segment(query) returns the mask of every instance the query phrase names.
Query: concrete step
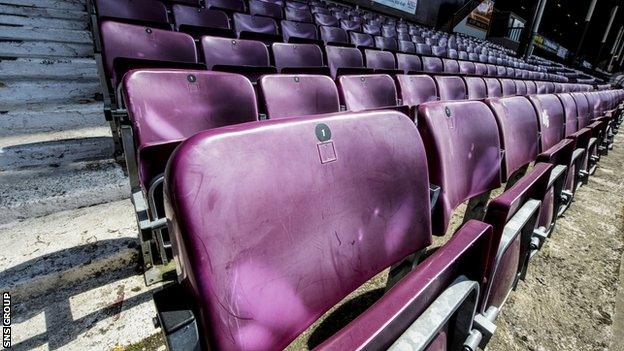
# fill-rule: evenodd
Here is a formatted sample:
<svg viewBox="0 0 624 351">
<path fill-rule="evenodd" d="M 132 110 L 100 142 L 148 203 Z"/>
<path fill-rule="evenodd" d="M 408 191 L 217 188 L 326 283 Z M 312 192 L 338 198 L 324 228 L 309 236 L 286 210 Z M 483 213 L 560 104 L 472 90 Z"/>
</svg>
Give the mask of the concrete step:
<svg viewBox="0 0 624 351">
<path fill-rule="evenodd" d="M 0 171 L 8 171 L 40 166 L 51 166 L 56 167 L 74 162 L 91 161 L 111 158 L 113 154 L 113 143 L 109 126 L 104 125 L 93 127 L 60 131 L 8 136 L 0 138 L 0 152 L 3 156 L 0 162 Z"/>
<path fill-rule="evenodd" d="M 0 4 L 21 6 L 22 7 L 32 7 L 36 9 L 46 8 L 51 9 L 63 10 L 84 11 L 86 10 L 85 1 L 83 0 L 0 0 Z"/>
<path fill-rule="evenodd" d="M 73 30 L 49 28 L 42 30 L 44 29 L 28 26 L 8 26 L 0 25 L 0 39 L 14 41 L 38 41 L 71 43 L 92 44 L 92 41 L 90 32 L 86 30 Z"/>
<path fill-rule="evenodd" d="M 0 57 L 15 57 L 38 58 L 44 58 L 89 57 L 93 57 L 93 44 L 66 43 L 50 42 L 13 41 L 0 41 Z"/>
<path fill-rule="evenodd" d="M 118 164 L 111 160 L 95 160 L 97 161 L 79 162 L 59 165 L 58 167 L 37 167 L 33 168 L 0 172 L 0 207 L 4 210 L 0 211 L 0 224 L 4 224 L 27 218 L 42 216 L 62 211 L 100 204 L 127 198 L 130 196 L 129 183 L 127 178 Z"/>
<path fill-rule="evenodd" d="M 21 26 L 25 26 L 50 29 L 51 28 L 74 30 L 84 30 L 88 29 L 88 22 L 82 20 L 36 17 L 28 17 L 13 15 L 0 14 L 0 24 L 4 25 Z"/>
<path fill-rule="evenodd" d="M 12 346 L 16 349 L 112 350 L 116 347 L 136 343 L 158 332 L 152 323 L 155 311 L 151 296 L 155 287 L 146 288 L 143 279 L 138 270 L 137 233 L 130 200 L 123 200 L 30 219 L 0 228 L 0 239 L 3 243 L 3 254 L 0 258 L 0 288 L 12 295 Z"/>
<path fill-rule="evenodd" d="M 61 102 L 71 103 L 82 102 L 92 102 L 101 91 L 99 82 L 94 80 L 92 81 L 75 81 L 41 80 L 28 81 L 16 80 L 4 80 L 0 82 L 0 111 L 8 111 L 13 109 L 35 104 Z"/>
<path fill-rule="evenodd" d="M 0 80 L 6 79 L 25 80 L 51 79 L 62 80 L 87 80 L 99 82 L 97 66 L 95 60 L 90 58 L 57 58 L 53 59 L 33 58 L 18 58 L 11 60 L 0 60 Z"/>
<path fill-rule="evenodd" d="M 103 111 L 103 104 L 100 102 L 95 102 L 83 104 L 64 104 L 63 102 L 56 104 L 35 105 L 30 107 L 22 107 L 9 111 L 0 114 L 0 138 L 8 136 L 14 136 L 27 134 L 62 131 L 74 129 L 88 128 L 108 125 L 104 118 Z"/>
<path fill-rule="evenodd" d="M 13 5 L 8 5 L 0 3 L 0 14 L 23 16 L 34 17 L 53 18 L 73 20 L 86 22 L 88 17 L 89 17 L 87 12 L 83 10 L 72 10 L 62 9 L 44 8 L 28 7 Z M 0 1 L 5 2 L 4 0 L 0 0 Z"/>
</svg>

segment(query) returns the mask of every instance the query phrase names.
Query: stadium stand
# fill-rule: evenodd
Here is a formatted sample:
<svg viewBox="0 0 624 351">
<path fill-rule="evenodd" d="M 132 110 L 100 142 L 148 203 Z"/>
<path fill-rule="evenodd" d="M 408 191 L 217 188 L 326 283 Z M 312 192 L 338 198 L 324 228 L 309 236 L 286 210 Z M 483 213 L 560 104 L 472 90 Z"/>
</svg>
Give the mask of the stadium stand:
<svg viewBox="0 0 624 351">
<path fill-rule="evenodd" d="M 538 57 L 524 61 L 494 43 L 460 34 L 444 32 L 358 6 L 322 0 L 89 0 L 87 6 L 103 102 L 103 115 L 109 123 L 116 154 L 124 161 L 137 223 L 145 285 L 164 284 L 153 296 L 158 323 L 169 350 L 282 350 L 354 290 L 383 271 L 389 270 L 387 289 L 373 304 L 319 343 L 315 350 L 395 349 L 472 351 L 485 348 L 495 332 L 497 318 L 514 289 L 525 279 L 533 258 L 551 236 L 557 223 L 596 170 L 601 158 L 609 154 L 624 116 L 624 90 L 596 84 L 591 77 Z M 466 204 L 460 227 L 452 228 L 450 220 Z M 434 236 L 451 238 L 432 252 Z"/>
<path fill-rule="evenodd" d="M 621 114 L 622 90 L 600 90 L 544 68 L 543 62 L 523 62 L 496 45 L 465 36 L 435 31 L 363 9 L 330 2 L 235 1 L 207 2 L 205 7 L 173 5 L 169 11 L 158 4 L 145 13 L 129 0 L 96 0 L 92 8 L 103 90 L 107 92 L 107 115 L 126 158 L 138 219 L 148 284 L 167 278 L 166 270 L 176 265 L 177 281 L 155 295 L 160 323 L 170 349 L 184 349 L 188 346 L 221 349 L 276 349 L 285 347 L 312 322 L 358 286 L 391 265 L 392 289 L 358 318 L 321 344 L 318 349 L 384 349 L 409 341 L 415 350 L 432 348 L 474 350 L 487 344 L 495 328 L 493 324 L 510 292 L 526 274 L 530 258 L 540 249 L 577 191 L 609 148 Z M 420 264 L 415 257 L 431 243 L 431 235 L 445 235 L 452 212 L 468 200 L 464 223 L 450 241 Z M 490 192 L 504 185 L 503 193 L 490 201 Z M 454 301 L 442 309 L 442 301 Z"/>
</svg>

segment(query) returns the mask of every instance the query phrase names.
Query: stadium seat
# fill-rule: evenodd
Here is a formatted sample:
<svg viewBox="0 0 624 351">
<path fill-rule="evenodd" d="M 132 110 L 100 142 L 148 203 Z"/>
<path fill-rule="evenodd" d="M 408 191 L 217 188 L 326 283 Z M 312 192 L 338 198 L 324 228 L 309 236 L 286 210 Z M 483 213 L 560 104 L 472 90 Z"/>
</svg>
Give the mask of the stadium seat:
<svg viewBox="0 0 624 351">
<path fill-rule="evenodd" d="M 374 69 L 376 73 L 396 73 L 397 69 L 396 68 L 395 56 L 390 52 L 386 51 L 382 51 L 370 49 L 365 49 L 364 54 L 366 62 L 366 67 Z"/>
<path fill-rule="evenodd" d="M 500 81 L 497 78 L 485 77 L 483 79 L 485 82 L 487 90 L 487 96 L 490 97 L 501 97 L 503 96 L 502 89 Z"/>
<path fill-rule="evenodd" d="M 516 95 L 516 86 L 514 82 L 514 80 L 506 78 L 503 78 L 499 79 L 501 87 L 502 96 L 506 97 L 508 96 L 512 96 Z"/>
<path fill-rule="evenodd" d="M 263 74 L 277 73 L 276 68 L 270 65 L 269 51 L 264 43 L 260 41 L 205 36 L 200 40 L 206 66 L 211 70 L 229 72 L 242 74 L 246 76 L 254 82 Z"/>
<path fill-rule="evenodd" d="M 166 7 L 162 2 L 155 0 L 93 0 L 97 12 L 98 20 L 101 21 L 111 20 L 119 22 L 126 22 L 132 24 L 140 24 L 158 28 L 169 29 L 169 21 Z"/>
<path fill-rule="evenodd" d="M 135 206 L 145 213 L 137 212 L 138 220 L 147 219 L 153 223 L 164 217 L 162 193 L 162 175 L 170 155 L 180 142 L 200 131 L 229 125 L 258 120 L 258 114 L 255 92 L 249 80 L 237 74 L 205 71 L 161 69 L 157 70 L 134 70 L 125 75 L 121 88 L 121 92 L 128 114 L 130 126 L 122 126 L 123 143 Z M 172 255 L 167 250 L 168 238 L 165 227 L 142 226 L 141 234 L 141 243 L 146 263 L 162 262 L 166 264 Z M 225 101 L 236 101 L 236 103 L 222 103 Z"/>
<path fill-rule="evenodd" d="M 297 75 L 280 74 L 276 75 L 265 75 L 260 80 L 260 97 L 263 103 L 267 116 L 272 119 L 295 116 L 302 116 L 338 112 L 340 111 L 340 105 L 338 92 L 335 84 L 332 79 L 326 76 L 316 75 Z"/>
<path fill-rule="evenodd" d="M 393 108 L 397 106 L 397 93 L 395 84 L 391 76 L 384 74 L 375 74 L 373 75 L 342 75 L 337 80 L 337 84 L 341 102 L 345 106 L 348 111 L 358 111 L 388 107 Z"/>
<path fill-rule="evenodd" d="M 449 101 L 456 100 L 464 100 L 467 98 L 466 87 L 464 82 L 461 77 L 457 76 L 433 76 L 436 83 L 439 99 L 444 101 L 445 100 Z"/>
<path fill-rule="evenodd" d="M 349 45 L 349 38 L 346 32 L 343 29 L 336 27 L 320 25 L 322 26 L 319 26 L 320 38 L 326 45 Z"/>
<path fill-rule="evenodd" d="M 422 64 L 420 58 L 416 55 L 405 54 L 401 53 L 396 53 L 397 64 L 397 68 L 402 71 L 406 74 L 411 74 L 423 71 L 422 70 Z"/>
<path fill-rule="evenodd" d="M 418 107 L 418 125 L 427 153 L 430 177 L 430 182 L 441 188 L 438 204 L 434 209 L 432 217 L 433 235 L 445 235 L 451 214 L 462 202 L 470 199 L 465 219 L 479 219 L 485 213 L 474 213 L 483 198 L 487 200 L 490 191 L 501 186 L 501 158 L 498 127 L 496 120 L 489 109 L 484 103 L 476 101 L 441 101 L 422 104 Z"/>
<path fill-rule="evenodd" d="M 327 60 L 332 78 L 336 79 L 337 76 L 344 74 L 352 74 L 371 73 L 374 71 L 368 68 L 364 68 L 364 63 L 361 52 L 356 48 L 333 46 L 327 46 L 326 48 Z"/>
<path fill-rule="evenodd" d="M 172 11 L 175 22 L 175 30 L 189 34 L 195 38 L 199 38 L 203 35 L 221 36 L 232 37 L 233 33 L 229 23 L 229 19 L 226 13 L 220 10 L 213 10 L 177 4 L 172 5 Z"/>
<path fill-rule="evenodd" d="M 166 173 L 168 217 L 172 219 L 173 237 L 172 244 L 180 265 L 180 285 L 197 304 L 195 329 L 210 346 L 221 349 L 282 349 L 315 320 L 353 290 L 382 270 L 431 244 L 427 163 L 418 132 L 409 120 L 397 112 L 381 111 L 271 121 L 200 133 L 183 143 L 172 158 Z M 418 303 L 419 308 L 408 308 L 413 317 L 402 319 L 404 326 L 383 327 L 396 315 L 393 310 L 372 308 L 365 312 L 366 325 L 374 328 L 373 332 L 346 326 L 347 338 L 340 332 L 327 342 L 339 349 L 356 347 L 358 341 L 390 344 L 448 287 L 470 278 L 470 293 L 482 280 L 490 234 L 490 226 L 474 221 L 466 224 L 447 246 L 428 259 L 427 263 L 403 279 L 391 294 L 377 302 L 384 307 Z M 472 320 L 475 295 L 471 295 L 467 319 Z M 432 274 L 439 277 L 436 285 L 423 284 Z M 200 246 L 204 259 L 190 253 Z M 376 323 L 377 313 L 383 313 L 384 323 Z M 159 312 L 167 300 L 157 298 Z M 323 258 L 342 257 L 340 264 Z M 375 219 L 380 214 L 390 216 L 381 222 Z M 320 250 L 309 241 L 325 243 Z M 235 301 L 230 299 L 232 288 L 237 292 Z M 234 213 L 245 213 L 246 222 Z M 386 247 L 384 254 L 379 254 L 379 247 Z M 222 228 L 216 238 L 214 228 Z M 369 211 L 372 219 L 361 216 Z M 257 236 L 270 231 L 270 237 Z M 179 311 L 191 313 L 191 307 Z M 375 326 L 392 334 L 381 333 Z M 391 176 L 379 178 L 370 174 Z M 333 182 L 326 182 L 330 173 Z"/>
<path fill-rule="evenodd" d="M 417 107 L 422 103 L 439 100 L 438 99 L 435 80 L 428 75 L 397 75 L 396 77 L 398 92 L 402 102 L 402 104 L 407 106 L 411 109 L 410 115 L 415 121 L 417 118 Z"/>
<path fill-rule="evenodd" d="M 441 59 L 437 57 L 433 57 L 423 56 L 421 58 L 423 69 L 424 72 L 431 73 L 439 73 L 444 72 L 444 69 L 443 64 Z"/>
<path fill-rule="evenodd" d="M 282 37 L 279 36 L 278 24 L 273 18 L 262 16 L 257 16 L 241 13 L 235 13 L 233 16 L 234 29 L 237 35 L 241 39 L 259 40 L 267 42 L 273 42 L 282 41 Z"/>
<path fill-rule="evenodd" d="M 323 65 L 323 54 L 319 46 L 312 44 L 275 43 L 272 43 L 272 50 L 276 68 L 281 73 L 298 73 L 321 74 L 329 75 L 329 69 Z"/>
<path fill-rule="evenodd" d="M 464 81 L 466 86 L 467 98 L 471 100 L 479 100 L 487 98 L 487 90 L 485 82 L 482 77 L 464 77 Z"/>
</svg>

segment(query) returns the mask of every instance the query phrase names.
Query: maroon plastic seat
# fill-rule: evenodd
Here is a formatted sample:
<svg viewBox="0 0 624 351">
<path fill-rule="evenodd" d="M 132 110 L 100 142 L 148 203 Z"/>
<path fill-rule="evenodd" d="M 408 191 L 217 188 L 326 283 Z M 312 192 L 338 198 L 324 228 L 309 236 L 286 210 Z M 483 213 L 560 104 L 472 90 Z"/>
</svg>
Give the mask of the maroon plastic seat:
<svg viewBox="0 0 624 351">
<path fill-rule="evenodd" d="M 396 39 L 387 37 L 379 36 L 375 36 L 374 39 L 375 43 L 375 47 L 381 50 L 386 50 L 396 52 L 394 51 L 398 51 L 398 45 Z"/>
<path fill-rule="evenodd" d="M 306 23 L 283 20 L 281 22 L 282 35 L 285 42 L 307 42 L 305 41 L 315 42 L 318 40 L 318 36 L 317 29 L 315 25 L 311 23 Z"/>
<path fill-rule="evenodd" d="M 467 98 L 471 100 L 479 100 L 487 98 L 487 88 L 484 80 L 480 77 L 464 77 L 464 80 L 466 87 Z"/>
<path fill-rule="evenodd" d="M 422 103 L 439 100 L 438 99 L 435 80 L 428 75 L 396 75 L 398 91 L 403 104 L 408 106 L 411 108 L 416 107 Z"/>
<path fill-rule="evenodd" d="M 367 34 L 355 32 L 350 32 L 349 35 L 350 39 L 350 43 L 356 46 L 356 47 L 369 48 L 374 48 L 375 44 L 374 40 L 372 36 Z"/>
<path fill-rule="evenodd" d="M 422 55 L 432 55 L 431 45 L 430 47 L 428 44 L 416 43 L 416 50 L 417 54 Z"/>
<path fill-rule="evenodd" d="M 275 43 L 272 43 L 272 50 L 276 68 L 281 73 L 299 73 L 322 74 L 329 75 L 329 69 L 323 65 L 323 54 L 319 46 L 312 44 Z"/>
<path fill-rule="evenodd" d="M 330 46 L 326 46 L 326 50 L 327 60 L 331 75 L 334 79 L 338 76 L 344 74 L 355 74 L 365 72 L 372 72 L 372 69 L 364 68 L 364 62 L 360 50 L 350 47 Z"/>
<path fill-rule="evenodd" d="M 514 82 L 516 90 L 516 95 L 524 96 L 527 95 L 527 86 L 524 81 L 520 80 L 514 80 Z"/>
<path fill-rule="evenodd" d="M 381 35 L 381 30 L 380 26 L 368 24 L 364 24 L 362 27 L 362 32 L 366 34 L 368 34 L 372 36 L 377 36 Z"/>
<path fill-rule="evenodd" d="M 172 5 L 172 11 L 175 22 L 175 30 L 189 34 L 196 38 L 206 35 L 231 36 L 233 35 L 227 14 L 220 10 L 213 10 L 177 4 Z"/>
<path fill-rule="evenodd" d="M 496 77 L 498 73 L 497 70 L 496 66 L 491 64 L 486 64 L 487 72 L 487 76 L 492 77 Z"/>
<path fill-rule="evenodd" d="M 276 4 L 259 0 L 248 0 L 249 10 L 250 15 L 271 17 L 277 19 L 282 19 L 283 15 L 281 6 Z"/>
<path fill-rule="evenodd" d="M 512 96 L 516 95 L 516 86 L 513 79 L 503 78 L 499 79 L 501 86 L 501 90 L 502 96 L 506 97 L 508 96 Z"/>
<path fill-rule="evenodd" d="M 312 15 L 307 8 L 303 9 L 295 8 L 286 6 L 284 10 L 285 19 L 291 21 L 313 23 Z"/>
<path fill-rule="evenodd" d="M 507 75 L 506 67 L 502 66 L 496 66 L 497 71 L 496 76 L 499 77 L 506 77 Z"/>
<path fill-rule="evenodd" d="M 465 61 L 458 61 L 459 68 L 459 72 L 462 74 L 467 75 L 474 75 L 476 72 L 475 64 L 473 62 Z"/>
<path fill-rule="evenodd" d="M 340 111 L 340 105 L 338 93 L 336 86 L 333 80 L 327 76 L 315 75 L 294 75 L 281 74 L 277 75 L 265 75 L 260 80 L 260 95 L 265 107 L 267 115 L 270 119 L 297 116 L 302 116 L 338 112 Z"/>
<path fill-rule="evenodd" d="M 536 161 L 542 162 L 546 162 L 567 167 L 564 178 L 574 177 L 576 171 L 575 165 L 578 160 L 573 160 L 573 155 L 575 148 L 575 141 L 572 139 L 564 139 L 565 131 L 565 114 L 560 101 L 555 95 L 549 94 L 539 94 L 528 96 L 537 114 L 538 125 L 540 129 L 540 153 Z M 552 202 L 552 211 L 547 214 L 540 217 L 540 226 L 546 226 L 546 223 L 550 223 L 567 208 L 572 198 L 566 196 L 566 201 L 563 201 L 563 189 L 554 191 L 549 201 Z"/>
<path fill-rule="evenodd" d="M 415 45 L 412 41 L 399 40 L 398 43 L 398 51 L 402 52 L 403 53 L 415 54 L 416 52 Z"/>
<path fill-rule="evenodd" d="M 204 36 L 201 40 L 201 44 L 204 57 L 204 62 L 209 69 L 243 74 L 253 81 L 255 81 L 263 74 L 277 73 L 275 67 L 270 66 L 269 52 L 265 44 L 259 41 L 251 40 L 225 38 L 208 36 Z"/>
<path fill-rule="evenodd" d="M 581 154 L 572 156 L 581 158 L 573 164 L 576 172 L 571 174 L 566 180 L 566 189 L 574 194 L 578 186 L 586 181 L 589 161 L 587 157 L 593 150 L 590 144 L 592 135 L 592 131 L 588 128 L 579 127 L 580 123 L 579 110 L 572 94 L 565 93 L 557 94 L 562 105 L 565 116 L 565 129 L 564 136 L 575 141 L 576 152 Z"/>
<path fill-rule="evenodd" d="M 485 82 L 487 90 L 487 96 L 490 97 L 501 97 L 503 96 L 502 89 L 500 81 L 497 78 L 485 77 L 483 79 Z"/>
<path fill-rule="evenodd" d="M 138 68 L 161 67 L 186 67 L 197 64 L 197 54 L 193 38 L 189 34 L 109 21 L 104 21 L 100 27 L 104 65 L 114 90 L 122 78 L 124 73 L 131 69 Z"/>
<path fill-rule="evenodd" d="M 94 3 L 99 21 L 109 20 L 122 21 L 137 24 L 146 24 L 152 26 L 165 28 L 168 27 L 168 20 L 167 9 L 162 2 L 155 0 L 94 0 Z"/>
<path fill-rule="evenodd" d="M 398 98 L 395 84 L 391 76 L 384 74 L 374 74 L 370 75 L 346 75 L 340 76 L 337 80 L 337 86 L 342 104 L 350 111 L 358 111 L 388 107 L 396 107 Z"/>
<path fill-rule="evenodd" d="M 466 87 L 464 82 L 462 78 L 458 76 L 433 76 L 436 83 L 438 93 L 440 100 L 445 100 L 449 101 L 456 100 L 464 100 L 467 98 Z"/>
<path fill-rule="evenodd" d="M 362 30 L 361 24 L 359 22 L 348 20 L 340 20 L 340 27 L 346 31 L 361 32 Z"/>
<path fill-rule="evenodd" d="M 528 81 L 524 81 L 524 82 L 526 86 L 526 91 L 527 89 L 526 95 L 535 94 L 537 93 L 537 89 L 536 84 L 535 82 L 531 80 L 526 80 Z"/>
<path fill-rule="evenodd" d="M 417 108 L 419 116 L 418 125 L 426 149 L 431 183 L 440 186 L 441 190 L 437 204 L 434 209 L 432 217 L 433 235 L 444 235 L 452 213 L 462 202 L 495 189 L 501 185 L 501 158 L 498 127 L 492 112 L 484 103 L 476 101 L 441 101 L 422 104 Z"/>
<path fill-rule="evenodd" d="M 397 53 L 396 56 L 397 64 L 397 68 L 407 74 L 409 73 L 413 73 L 422 71 L 422 64 L 419 57 L 415 55 Z"/>
<path fill-rule="evenodd" d="M 381 51 L 369 49 L 366 49 L 364 53 L 365 58 L 366 62 L 366 67 L 375 69 L 376 70 L 387 71 L 391 71 L 396 70 L 396 64 L 394 55 L 390 52 L 386 51 Z"/>
<path fill-rule="evenodd" d="M 329 14 L 315 13 L 314 16 L 315 23 L 320 26 L 339 27 L 339 21 L 334 16 Z"/>
<path fill-rule="evenodd" d="M 347 33 L 342 28 L 319 25 L 320 39 L 327 45 L 340 45 L 349 44 L 349 39 Z"/>
<path fill-rule="evenodd" d="M 242 0 L 205 0 L 205 4 L 206 8 L 213 9 L 220 9 L 229 12 L 246 12 L 245 2 Z"/>
<path fill-rule="evenodd" d="M 234 29 L 238 37 L 242 39 L 267 40 L 268 41 L 278 41 L 279 37 L 277 22 L 273 18 L 262 16 L 256 16 L 240 13 L 235 13 L 233 16 Z"/>
<path fill-rule="evenodd" d="M 382 25 L 381 30 L 382 30 L 382 34 L 380 34 L 384 37 L 391 38 L 396 38 L 397 36 L 397 31 L 395 26 L 393 25 Z"/>
<path fill-rule="evenodd" d="M 166 173 L 167 215 L 173 224 L 172 243 L 179 267 L 179 281 L 196 303 L 198 327 L 208 344 L 217 349 L 282 349 L 325 312 L 367 280 L 394 263 L 430 244 L 429 191 L 425 154 L 418 132 L 411 121 L 397 111 L 380 111 L 329 116 L 317 116 L 252 123 L 200 133 L 183 143 L 172 158 Z M 428 293 L 419 300 L 430 302 L 458 272 L 454 269 L 466 260 L 478 259 L 471 270 L 482 270 L 479 258 L 488 243 L 489 227 L 473 221 L 435 261 L 436 265 L 407 280 L 422 282 L 437 276 L 441 286 L 408 285 L 410 296 L 404 298 L 406 304 L 421 292 L 410 288 L 419 286 Z M 400 333 L 396 328 L 388 328 L 391 332 Z M 478 274 L 470 278 L 480 282 Z"/>
<path fill-rule="evenodd" d="M 536 159 L 539 152 L 539 130 L 537 118 L 535 111 L 531 103 L 525 97 L 507 97 L 503 98 L 488 98 L 485 103 L 491 108 L 498 123 L 501 145 L 501 149 L 504 150 L 502 169 L 503 180 L 507 181 L 516 171 L 532 162 Z"/>
<path fill-rule="evenodd" d="M 444 72 L 444 67 L 441 59 L 437 57 L 430 57 L 424 56 L 422 57 L 421 57 L 423 69 L 424 72 L 431 73 L 437 73 Z"/>
<path fill-rule="evenodd" d="M 576 92 L 571 94 L 574 100 L 577 107 L 578 125 L 579 130 L 586 127 L 591 123 L 591 118 L 589 110 L 589 104 L 587 99 L 584 93 Z"/>
<path fill-rule="evenodd" d="M 163 173 L 170 154 L 181 141 L 200 131 L 218 127 L 257 120 L 258 114 L 255 93 L 250 81 L 241 75 L 219 72 L 161 69 L 157 70 L 137 70 L 129 72 L 124 78 L 122 85 L 122 94 L 133 131 L 136 148 L 136 161 L 138 165 L 138 180 L 142 188 L 146 190 L 155 177 Z M 229 100 L 236 103 L 223 103 Z"/>
<path fill-rule="evenodd" d="M 445 73 L 460 73 L 460 69 L 459 65 L 457 61 L 453 59 L 442 59 L 443 65 L 443 69 Z"/>
</svg>

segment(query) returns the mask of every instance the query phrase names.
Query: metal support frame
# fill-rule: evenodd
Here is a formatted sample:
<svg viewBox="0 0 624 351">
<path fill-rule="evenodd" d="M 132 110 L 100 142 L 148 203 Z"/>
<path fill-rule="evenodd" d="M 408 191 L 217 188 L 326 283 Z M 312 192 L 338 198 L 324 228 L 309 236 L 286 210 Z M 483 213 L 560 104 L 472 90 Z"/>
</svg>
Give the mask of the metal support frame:
<svg viewBox="0 0 624 351">
<path fill-rule="evenodd" d="M 165 341 L 168 350 L 175 351 L 200 351 L 204 349 L 200 335 L 201 327 L 196 317 L 197 313 L 195 308 L 191 302 L 193 299 L 184 290 L 180 284 L 173 283 L 154 293 L 153 297 L 157 312 L 157 316 L 154 320 L 155 326 L 161 328 Z"/>
<path fill-rule="evenodd" d="M 481 220 L 485 217 L 486 208 L 490 197 L 491 191 L 486 191 L 486 192 L 472 198 L 468 202 L 466 210 L 464 216 L 462 224 L 464 224 L 472 219 Z"/>
<path fill-rule="evenodd" d="M 461 350 L 468 340 L 470 345 L 480 344 L 482 338 L 478 337 L 477 331 L 473 332 L 473 323 L 479 296 L 479 284 L 461 275 L 451 283 L 431 304 L 402 334 L 388 349 L 392 351 L 403 350 L 425 350 L 443 328 L 454 319 L 454 326 L 451 341 L 450 339 L 451 350 Z"/>
</svg>

